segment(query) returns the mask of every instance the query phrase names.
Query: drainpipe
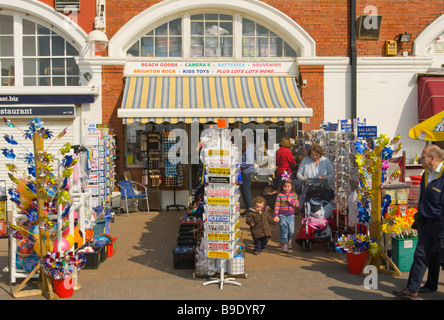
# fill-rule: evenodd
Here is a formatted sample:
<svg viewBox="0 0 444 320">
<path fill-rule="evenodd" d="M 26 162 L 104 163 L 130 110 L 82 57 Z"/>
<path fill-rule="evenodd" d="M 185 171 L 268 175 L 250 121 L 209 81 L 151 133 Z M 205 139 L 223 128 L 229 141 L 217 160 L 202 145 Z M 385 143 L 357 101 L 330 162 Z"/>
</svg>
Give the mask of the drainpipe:
<svg viewBox="0 0 444 320">
<path fill-rule="evenodd" d="M 351 53 L 350 55 L 351 73 L 351 120 L 357 118 L 357 60 L 356 37 L 357 39 L 356 32 L 356 0 L 350 0 L 350 43 Z"/>
</svg>

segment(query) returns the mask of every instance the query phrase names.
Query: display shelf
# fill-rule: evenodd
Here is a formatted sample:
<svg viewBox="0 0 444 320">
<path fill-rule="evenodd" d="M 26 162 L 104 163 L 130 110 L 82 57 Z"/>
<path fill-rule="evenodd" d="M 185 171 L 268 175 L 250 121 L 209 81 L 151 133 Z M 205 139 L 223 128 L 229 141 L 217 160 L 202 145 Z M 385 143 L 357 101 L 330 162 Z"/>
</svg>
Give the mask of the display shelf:
<svg viewBox="0 0 444 320">
<path fill-rule="evenodd" d="M 114 135 L 110 134 L 110 131 L 107 125 L 97 125 L 91 124 L 88 129 L 89 134 L 84 137 L 84 146 L 88 148 L 90 159 L 90 171 L 87 173 L 88 177 L 87 183 L 84 188 L 84 192 L 90 193 L 92 195 L 91 202 L 92 207 L 101 206 L 105 207 L 107 203 L 111 206 L 112 198 L 112 191 L 115 185 L 115 171 L 116 147 Z"/>
<path fill-rule="evenodd" d="M 205 207 L 204 216 L 204 235 L 203 240 L 204 256 L 210 259 L 217 259 L 220 265 L 219 277 L 215 277 L 202 285 L 219 284 L 221 291 L 224 284 L 242 285 L 231 278 L 226 278 L 225 273 L 228 265 L 241 251 L 239 244 L 240 240 L 239 217 L 239 188 L 237 184 L 237 179 L 239 175 L 239 167 L 236 162 L 238 151 L 236 147 L 231 143 L 231 138 L 230 131 L 225 129 L 211 129 L 211 142 L 204 145 L 203 150 L 205 169 L 205 180 L 209 183 L 205 186 L 204 199 Z"/>
</svg>

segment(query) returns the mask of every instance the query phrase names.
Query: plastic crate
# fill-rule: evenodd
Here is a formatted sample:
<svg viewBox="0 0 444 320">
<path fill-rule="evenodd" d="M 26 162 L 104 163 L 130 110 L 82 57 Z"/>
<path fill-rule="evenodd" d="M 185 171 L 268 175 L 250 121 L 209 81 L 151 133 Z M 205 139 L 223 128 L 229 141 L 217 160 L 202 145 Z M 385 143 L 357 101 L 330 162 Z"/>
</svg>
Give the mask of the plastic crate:
<svg viewBox="0 0 444 320">
<path fill-rule="evenodd" d="M 87 243 L 78 250 L 80 250 L 88 246 L 91 246 L 94 250 L 94 252 L 83 252 L 84 255 L 86 259 L 86 263 L 85 264 L 84 269 L 96 269 L 99 267 L 100 263 L 104 261 L 106 259 L 105 255 L 105 247 L 93 247 L 91 243 Z"/>
<path fill-rule="evenodd" d="M 174 269 L 194 269 L 195 267 L 195 247 L 193 246 L 177 246 L 173 248 L 174 265 Z"/>
<path fill-rule="evenodd" d="M 393 261 L 401 272 L 409 272 L 413 261 L 413 258 L 417 243 L 417 238 L 410 238 L 402 239 L 392 238 L 392 259 Z"/>
</svg>

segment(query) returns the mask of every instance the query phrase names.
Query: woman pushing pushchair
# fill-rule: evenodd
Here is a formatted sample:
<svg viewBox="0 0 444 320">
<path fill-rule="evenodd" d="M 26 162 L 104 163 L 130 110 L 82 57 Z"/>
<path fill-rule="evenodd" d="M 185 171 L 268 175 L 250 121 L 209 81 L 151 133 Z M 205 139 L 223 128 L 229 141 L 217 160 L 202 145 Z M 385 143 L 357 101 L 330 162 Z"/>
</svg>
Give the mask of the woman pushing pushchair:
<svg viewBox="0 0 444 320">
<path fill-rule="evenodd" d="M 304 215 L 302 222 L 302 226 L 295 241 L 302 246 L 303 251 L 307 249 L 311 251 L 311 245 L 317 239 L 325 241 L 327 245 L 327 251 L 332 243 L 331 238 L 332 236 L 331 231 L 334 225 L 332 201 L 335 197 L 334 192 L 329 186 L 333 179 L 334 173 L 331 163 L 325 156 L 322 147 L 316 144 L 312 144 L 308 149 L 305 156 L 300 165 L 297 174 L 300 195 L 299 198 L 301 210 Z"/>
</svg>

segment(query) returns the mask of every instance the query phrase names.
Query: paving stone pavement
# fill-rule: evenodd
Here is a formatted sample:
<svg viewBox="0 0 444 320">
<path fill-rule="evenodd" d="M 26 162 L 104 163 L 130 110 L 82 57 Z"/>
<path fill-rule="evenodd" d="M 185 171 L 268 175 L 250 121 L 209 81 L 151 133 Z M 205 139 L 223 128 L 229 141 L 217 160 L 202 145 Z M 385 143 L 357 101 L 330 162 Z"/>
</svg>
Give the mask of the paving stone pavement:
<svg viewBox="0 0 444 320">
<path fill-rule="evenodd" d="M 194 269 L 174 269 L 172 250 L 176 243 L 181 216 L 185 213 L 173 210 L 158 212 L 134 212 L 128 217 L 124 214 L 116 217 L 110 228 L 110 233 L 117 238 L 117 245 L 115 254 L 100 265 L 98 269 L 81 271 L 79 277 L 81 288 L 75 291 L 73 296 L 62 300 L 243 300 L 392 300 L 391 291 L 405 287 L 408 274 L 397 277 L 378 274 L 378 289 L 365 289 L 364 284 L 364 277 L 348 273 L 345 255 L 332 251 L 328 252 L 321 244 L 314 244 L 312 252 L 303 252 L 298 245 L 294 245 L 293 250 L 284 254 L 279 246 L 279 225 L 272 225 L 272 237 L 265 251 L 258 255 L 252 255 L 253 244 L 245 218 L 241 218 L 240 226 L 243 231 L 246 254 L 245 264 L 246 276 L 235 279 L 241 286 L 224 284 L 222 291 L 217 284 L 202 286 L 208 279 L 194 277 Z M 3 238 L 0 242 L 0 274 L 0 300 L 46 300 L 40 295 L 24 298 L 15 298 L 10 295 L 9 274 L 3 271 L 7 264 L 7 239 Z M 444 299 L 444 292 L 441 281 L 438 292 L 422 296 L 423 299 L 440 300 Z M 299 230 L 301 217 L 296 215 L 296 230 Z M 12 291 L 16 290 L 21 280 L 12 285 Z"/>
</svg>

